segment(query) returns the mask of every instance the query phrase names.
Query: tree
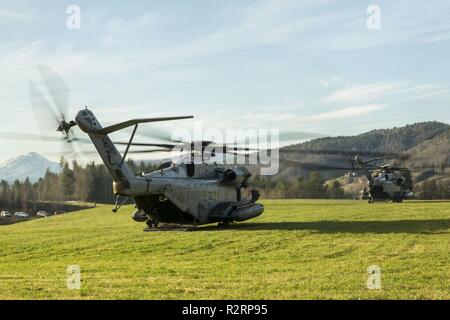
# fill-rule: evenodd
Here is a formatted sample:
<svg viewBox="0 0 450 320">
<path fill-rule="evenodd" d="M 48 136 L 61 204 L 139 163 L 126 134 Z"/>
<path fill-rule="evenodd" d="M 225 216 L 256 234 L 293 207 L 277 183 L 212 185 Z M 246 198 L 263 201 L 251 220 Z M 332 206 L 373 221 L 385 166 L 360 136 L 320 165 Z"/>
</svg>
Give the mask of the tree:
<svg viewBox="0 0 450 320">
<path fill-rule="evenodd" d="M 63 165 L 63 169 L 60 175 L 60 184 L 61 188 L 62 198 L 61 200 L 70 200 L 73 196 L 75 188 L 75 176 L 73 170 L 71 170 L 68 163 L 64 161 Z"/>
</svg>

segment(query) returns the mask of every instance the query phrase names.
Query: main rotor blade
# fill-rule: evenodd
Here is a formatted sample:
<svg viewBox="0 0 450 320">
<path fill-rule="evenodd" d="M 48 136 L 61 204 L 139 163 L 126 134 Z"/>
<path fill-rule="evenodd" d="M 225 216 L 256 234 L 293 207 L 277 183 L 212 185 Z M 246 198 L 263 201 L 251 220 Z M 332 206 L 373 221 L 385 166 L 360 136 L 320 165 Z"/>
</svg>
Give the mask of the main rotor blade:
<svg viewBox="0 0 450 320">
<path fill-rule="evenodd" d="M 18 133 L 10 133 L 0 132 L 0 139 L 13 140 L 24 140 L 37 141 L 41 141 L 60 142 L 64 140 L 64 138 L 62 137 L 53 136 L 37 135 Z"/>
<path fill-rule="evenodd" d="M 405 154 L 397 154 L 393 153 L 379 152 L 375 151 L 371 152 L 356 150 L 338 150 L 316 149 L 291 149 L 287 148 L 283 148 L 279 149 L 279 153 L 286 153 L 304 155 L 330 155 L 345 156 L 353 158 L 357 155 L 363 156 L 380 157 L 379 159 L 384 158 L 393 158 L 406 159 L 410 157 L 409 155 Z"/>
<path fill-rule="evenodd" d="M 171 149 L 172 149 L 179 145 L 173 144 L 167 144 L 151 143 L 147 143 L 133 142 L 129 145 L 133 146 L 137 146 L 152 147 L 157 147 Z M 130 143 L 128 142 L 118 141 L 120 142 L 113 142 L 114 144 L 119 145 L 127 145 Z"/>
<path fill-rule="evenodd" d="M 149 149 L 147 150 L 131 150 L 127 153 L 134 154 L 148 153 L 165 152 L 171 152 L 171 150 L 163 149 Z"/>
<path fill-rule="evenodd" d="M 355 169 L 352 167 L 339 167 L 330 165 L 313 163 L 303 163 L 299 161 L 291 160 L 284 160 L 282 161 L 290 163 L 305 170 L 314 171 L 334 171 L 340 170 L 351 171 Z"/>
<path fill-rule="evenodd" d="M 176 142 L 180 142 L 182 141 L 177 141 L 172 139 L 172 135 L 165 129 L 159 128 L 157 129 L 153 127 L 149 128 L 145 128 L 145 130 L 140 130 L 135 134 L 146 138 L 155 139 L 171 143 Z"/>
<path fill-rule="evenodd" d="M 385 160 L 399 157 L 397 156 L 391 155 L 393 156 L 389 156 L 379 157 L 375 158 L 364 161 L 365 164 L 372 163 L 370 162 L 375 162 L 381 160 Z"/>
<path fill-rule="evenodd" d="M 71 143 L 73 142 L 87 144 L 92 144 L 91 140 L 82 138 L 75 137 L 75 134 L 70 140 L 63 136 L 57 137 L 59 136 L 40 135 L 6 132 L 0 132 L 0 139 L 11 140 L 39 141 L 46 142 L 66 142 Z M 164 152 L 165 151 L 172 151 L 166 149 L 172 149 L 178 145 L 172 144 L 166 144 L 144 143 L 132 143 L 131 146 L 141 146 L 154 147 L 165 148 Z M 113 140 L 113 144 L 120 145 L 128 145 L 128 142 L 118 141 L 120 142 L 114 142 Z M 132 151 L 129 152 L 132 153 Z"/>
<path fill-rule="evenodd" d="M 375 170 L 379 170 L 394 171 L 409 171 L 411 170 L 405 167 L 388 166 L 377 166 Z"/>
<path fill-rule="evenodd" d="M 4 132 L 0 132 L 0 139 L 13 140 L 24 140 L 31 141 L 54 142 L 63 142 L 65 141 L 71 143 L 69 142 L 91 143 L 91 141 L 87 139 L 80 138 L 74 137 L 70 139 L 64 136 L 51 136 L 47 135 L 29 134 L 20 133 Z"/>
</svg>

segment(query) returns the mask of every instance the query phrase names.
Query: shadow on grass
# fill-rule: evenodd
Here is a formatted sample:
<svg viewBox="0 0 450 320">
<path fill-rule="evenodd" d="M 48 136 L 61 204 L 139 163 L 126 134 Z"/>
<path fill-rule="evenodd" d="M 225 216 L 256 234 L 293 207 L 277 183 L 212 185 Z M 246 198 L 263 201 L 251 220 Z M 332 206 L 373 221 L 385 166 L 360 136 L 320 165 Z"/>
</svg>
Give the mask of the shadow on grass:
<svg viewBox="0 0 450 320">
<path fill-rule="evenodd" d="M 259 230 L 308 230 L 320 233 L 374 233 L 378 234 L 399 233 L 424 234 L 443 233 L 447 233 L 450 228 L 450 219 L 437 219 L 435 220 L 407 220 L 385 221 L 334 221 L 330 220 L 311 222 L 275 222 L 259 223 L 245 222 L 232 225 L 225 229 L 238 231 Z M 196 231 L 221 230 L 225 230 L 214 226 L 207 226 L 203 227 L 199 227 Z"/>
<path fill-rule="evenodd" d="M 422 203 L 430 204 L 437 203 L 450 203 L 450 200 L 409 200 L 411 201 L 406 201 L 403 203 L 413 203 L 411 204 Z"/>
</svg>

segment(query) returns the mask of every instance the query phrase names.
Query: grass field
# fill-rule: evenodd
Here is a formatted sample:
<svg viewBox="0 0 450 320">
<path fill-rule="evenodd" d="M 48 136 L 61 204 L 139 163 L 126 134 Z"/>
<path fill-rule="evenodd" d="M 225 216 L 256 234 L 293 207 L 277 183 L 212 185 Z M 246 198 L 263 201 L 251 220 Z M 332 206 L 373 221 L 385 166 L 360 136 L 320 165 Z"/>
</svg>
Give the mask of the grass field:
<svg viewBox="0 0 450 320">
<path fill-rule="evenodd" d="M 201 227 L 192 232 L 143 232 L 144 225 L 131 220 L 132 207 L 126 207 L 116 214 L 111 213 L 111 206 L 104 206 L 68 214 L 6 226 L 0 226 L 0 299 L 97 299 L 335 299 L 450 299 L 450 202 L 411 202 L 400 204 L 369 204 L 359 201 L 276 200 L 264 202 L 267 211 L 259 218 L 239 224 L 231 229 L 221 230 L 211 226 Z M 68 265 L 80 265 L 82 281 L 81 290 L 69 290 L 66 285 L 66 269 Z M 382 289 L 378 290 L 367 290 L 367 268 L 374 264 L 381 268 Z"/>
</svg>

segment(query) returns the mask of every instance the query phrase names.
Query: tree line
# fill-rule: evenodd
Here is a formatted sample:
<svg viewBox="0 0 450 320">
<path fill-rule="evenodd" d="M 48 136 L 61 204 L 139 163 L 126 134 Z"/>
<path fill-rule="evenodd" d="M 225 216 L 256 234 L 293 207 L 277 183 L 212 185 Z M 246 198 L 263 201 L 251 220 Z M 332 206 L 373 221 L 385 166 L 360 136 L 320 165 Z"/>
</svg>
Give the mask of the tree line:
<svg viewBox="0 0 450 320">
<path fill-rule="evenodd" d="M 33 183 L 28 179 L 21 181 L 17 180 L 10 184 L 4 180 L 0 181 L 0 208 L 13 208 L 27 210 L 35 202 L 50 201 L 54 202 L 58 201 L 73 201 L 107 203 L 114 203 L 115 199 L 112 189 L 112 180 L 104 165 L 102 164 L 89 163 L 83 167 L 75 160 L 70 164 L 62 157 L 60 161 L 61 173 L 55 173 L 47 170 L 44 177 Z M 130 159 L 127 163 L 134 173 L 143 172 L 149 172 L 157 169 L 156 165 L 143 162 L 137 163 Z"/>
<path fill-rule="evenodd" d="M 17 180 L 10 184 L 4 180 L 0 181 L 0 208 L 12 208 L 26 210 L 31 207 L 33 203 L 48 201 L 52 202 L 73 201 L 107 203 L 114 203 L 115 199 L 112 189 L 112 179 L 103 164 L 89 163 L 83 167 L 75 161 L 70 164 L 62 157 L 60 163 L 61 173 L 54 173 L 48 170 L 43 177 L 33 184 L 28 178 L 24 181 Z M 318 172 L 312 172 L 307 178 L 300 176 L 291 179 L 256 176 L 251 180 L 251 187 L 260 191 L 262 198 L 271 198 L 290 199 L 296 198 L 319 199 L 334 199 L 353 198 L 355 194 L 346 194 L 337 179 L 327 183 L 323 176 Z M 435 200 L 440 199 L 450 199 L 450 180 L 427 180 L 414 190 L 417 199 Z M 142 162 L 137 163 L 130 159 L 127 163 L 134 173 L 155 171 L 158 166 L 154 164 Z"/>
<path fill-rule="evenodd" d="M 416 188 L 416 197 L 421 199 L 428 200 L 435 200 L 450 199 L 450 180 L 438 180 L 430 179 L 423 182 L 421 186 Z"/>
<path fill-rule="evenodd" d="M 300 176 L 293 179 L 283 179 L 285 178 L 275 179 L 266 177 L 256 176 L 251 183 L 252 188 L 257 189 L 263 198 L 269 198 L 292 199 L 296 198 L 317 199 L 342 199 L 351 196 L 345 194 L 339 181 L 335 180 L 327 184 L 323 176 L 318 172 L 313 172 L 306 178 Z"/>
</svg>

